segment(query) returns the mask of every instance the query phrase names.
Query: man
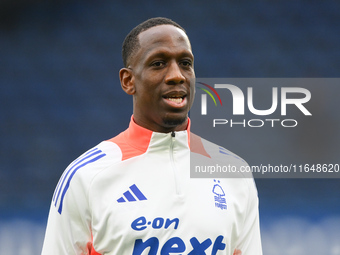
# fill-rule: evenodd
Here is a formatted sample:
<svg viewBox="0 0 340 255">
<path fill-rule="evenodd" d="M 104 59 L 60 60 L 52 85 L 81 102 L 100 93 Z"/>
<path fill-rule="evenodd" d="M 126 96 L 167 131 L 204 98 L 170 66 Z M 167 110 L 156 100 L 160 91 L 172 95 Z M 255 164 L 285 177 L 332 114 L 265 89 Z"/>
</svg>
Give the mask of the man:
<svg viewBox="0 0 340 255">
<path fill-rule="evenodd" d="M 218 254 L 257 255 L 262 254 L 258 218 L 258 203 L 256 189 L 252 179 L 248 178 L 228 178 L 219 180 L 190 178 L 190 153 L 210 159 L 218 147 L 190 133 L 190 123 L 188 112 L 194 100 L 195 87 L 194 59 L 189 40 L 183 28 L 173 21 L 163 18 L 153 18 L 142 23 L 132 30 L 126 38 L 123 45 L 123 59 L 125 67 L 119 72 L 122 89 L 128 94 L 133 96 L 133 113 L 129 128 L 117 136 L 101 143 L 78 158 L 66 169 L 59 182 L 53 196 L 42 254 L 46 255 L 61 254 L 114 254 L 118 255 L 145 254 Z M 229 155 L 224 159 L 233 161 L 238 160 Z"/>
</svg>

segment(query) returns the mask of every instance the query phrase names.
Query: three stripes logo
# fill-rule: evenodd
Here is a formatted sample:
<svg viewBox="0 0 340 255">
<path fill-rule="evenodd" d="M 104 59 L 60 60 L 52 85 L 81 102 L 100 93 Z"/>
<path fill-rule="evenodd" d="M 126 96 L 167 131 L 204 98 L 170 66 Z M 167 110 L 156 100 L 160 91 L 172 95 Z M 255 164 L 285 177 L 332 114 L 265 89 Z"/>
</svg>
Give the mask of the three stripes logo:
<svg viewBox="0 0 340 255">
<path fill-rule="evenodd" d="M 219 153 L 226 155 L 231 156 L 242 161 L 243 162 L 245 162 L 243 159 L 232 153 L 226 149 L 222 147 L 219 147 Z"/>
<path fill-rule="evenodd" d="M 147 199 L 144 195 L 134 183 L 133 185 L 128 188 L 130 189 L 123 193 L 123 196 L 118 199 L 117 202 L 120 203 L 137 201 L 147 200 Z"/>
<path fill-rule="evenodd" d="M 196 82 L 198 83 L 204 86 L 204 87 L 197 86 L 197 88 L 201 89 L 202 90 L 207 93 L 207 94 L 203 94 L 201 96 L 201 115 L 207 115 L 207 95 L 208 94 L 213 100 L 216 107 L 217 105 L 217 103 L 214 96 L 208 89 L 210 89 L 217 97 L 219 101 L 221 106 L 222 106 L 222 102 L 220 97 L 216 90 L 211 86 L 202 82 Z"/>
<path fill-rule="evenodd" d="M 58 183 L 58 184 L 53 196 L 53 200 L 54 206 L 59 209 L 58 210 L 59 214 L 61 214 L 62 213 L 64 197 L 69 188 L 70 184 L 71 181 L 76 172 L 87 165 L 97 161 L 98 160 L 107 155 L 100 150 L 101 149 L 95 148 L 82 155 L 83 156 L 81 156 L 69 165 L 69 166 L 64 172 Z"/>
</svg>

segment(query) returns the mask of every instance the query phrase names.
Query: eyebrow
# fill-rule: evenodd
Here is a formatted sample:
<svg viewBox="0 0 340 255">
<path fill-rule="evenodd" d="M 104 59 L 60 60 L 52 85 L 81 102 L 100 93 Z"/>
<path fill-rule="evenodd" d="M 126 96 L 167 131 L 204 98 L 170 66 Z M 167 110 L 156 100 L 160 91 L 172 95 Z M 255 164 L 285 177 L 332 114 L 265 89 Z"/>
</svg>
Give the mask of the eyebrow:
<svg viewBox="0 0 340 255">
<path fill-rule="evenodd" d="M 171 53 L 171 51 L 165 49 L 161 50 L 158 50 L 153 53 L 151 52 L 155 49 L 151 49 L 145 53 L 145 60 L 147 63 L 150 59 L 157 58 L 167 58 Z M 194 57 L 193 55 L 190 51 L 184 50 L 175 55 L 177 55 L 181 57 L 188 57 L 192 59 L 193 61 Z"/>
</svg>

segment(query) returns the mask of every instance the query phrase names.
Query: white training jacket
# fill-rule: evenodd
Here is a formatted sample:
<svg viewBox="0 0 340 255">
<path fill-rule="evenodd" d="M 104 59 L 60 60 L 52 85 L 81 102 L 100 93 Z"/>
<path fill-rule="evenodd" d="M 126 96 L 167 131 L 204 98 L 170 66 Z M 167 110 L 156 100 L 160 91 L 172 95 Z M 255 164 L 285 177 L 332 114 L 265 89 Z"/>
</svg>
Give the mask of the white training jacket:
<svg viewBox="0 0 340 255">
<path fill-rule="evenodd" d="M 190 123 L 187 130 L 170 133 L 157 133 L 138 126 L 131 117 L 129 128 L 117 136 L 100 144 L 82 155 L 69 165 L 61 177 L 53 195 L 43 247 L 42 255 L 114 255 L 132 255 L 147 254 L 151 255 L 180 254 L 193 254 L 262 255 L 259 222 L 257 189 L 252 178 L 190 178 L 190 153 L 196 156 L 209 158 L 221 153 L 221 148 L 189 132 Z M 223 148 L 222 152 L 226 162 L 238 160 L 241 165 L 245 162 Z"/>
</svg>

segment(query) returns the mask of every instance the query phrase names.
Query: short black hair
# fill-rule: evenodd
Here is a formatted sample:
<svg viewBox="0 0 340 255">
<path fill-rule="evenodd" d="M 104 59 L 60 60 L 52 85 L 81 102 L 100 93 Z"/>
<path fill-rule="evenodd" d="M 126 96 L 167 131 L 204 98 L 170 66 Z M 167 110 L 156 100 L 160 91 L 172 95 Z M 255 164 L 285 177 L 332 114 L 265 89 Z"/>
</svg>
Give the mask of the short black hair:
<svg viewBox="0 0 340 255">
<path fill-rule="evenodd" d="M 162 17 L 155 17 L 157 18 L 152 18 L 145 21 L 138 25 L 130 31 L 130 32 L 126 37 L 123 43 L 122 49 L 122 53 L 123 63 L 125 67 L 128 67 L 128 63 L 132 54 L 136 52 L 140 46 L 138 37 L 140 33 L 153 27 L 161 25 L 172 25 L 179 28 L 185 32 L 186 34 L 186 32 L 183 27 L 182 27 L 177 23 L 170 19 Z"/>
</svg>

